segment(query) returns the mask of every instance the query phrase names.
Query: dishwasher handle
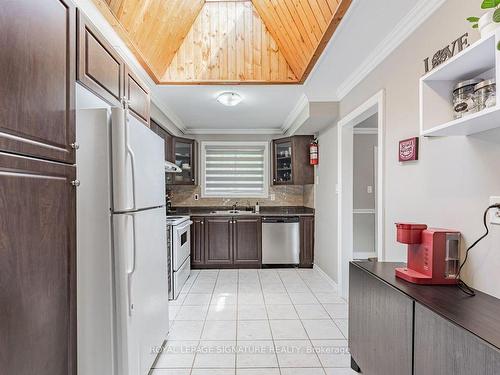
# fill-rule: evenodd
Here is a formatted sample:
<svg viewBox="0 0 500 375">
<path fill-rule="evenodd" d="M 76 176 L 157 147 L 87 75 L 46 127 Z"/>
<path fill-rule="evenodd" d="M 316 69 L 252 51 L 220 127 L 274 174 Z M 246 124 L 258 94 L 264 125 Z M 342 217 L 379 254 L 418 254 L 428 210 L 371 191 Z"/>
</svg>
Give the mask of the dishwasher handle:
<svg viewBox="0 0 500 375">
<path fill-rule="evenodd" d="M 276 217 L 263 217 L 261 222 L 270 224 L 275 223 L 299 223 L 299 221 L 300 221 L 298 216 L 280 216 Z"/>
</svg>

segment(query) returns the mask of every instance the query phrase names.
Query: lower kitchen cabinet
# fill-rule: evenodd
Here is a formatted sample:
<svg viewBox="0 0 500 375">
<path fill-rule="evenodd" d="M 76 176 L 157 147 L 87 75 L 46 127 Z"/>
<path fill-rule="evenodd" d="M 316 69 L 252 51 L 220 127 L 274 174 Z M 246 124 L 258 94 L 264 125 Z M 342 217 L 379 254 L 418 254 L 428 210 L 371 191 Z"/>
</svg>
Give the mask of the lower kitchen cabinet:
<svg viewBox="0 0 500 375">
<path fill-rule="evenodd" d="M 233 250 L 234 264 L 241 266 L 251 266 L 260 267 L 262 258 L 262 222 L 260 217 L 250 217 L 248 218 L 237 218 L 233 220 Z"/>
<path fill-rule="evenodd" d="M 314 226 L 315 220 L 313 216 L 304 216 L 300 218 L 300 268 L 312 268 L 314 261 L 314 244 L 315 228 Z"/>
<path fill-rule="evenodd" d="M 197 266 L 203 266 L 205 263 L 205 257 L 204 248 L 205 238 L 204 233 L 205 217 L 190 217 L 193 223 L 191 227 L 191 265 L 194 269 Z"/>
<path fill-rule="evenodd" d="M 233 217 L 207 216 L 205 217 L 192 217 L 193 224 L 191 232 L 191 268 L 239 268 L 243 267 L 256 268 L 260 268 L 261 264 L 261 217 Z"/>
<path fill-rule="evenodd" d="M 76 375 L 76 201 L 76 189 L 71 185 L 76 175 L 74 166 L 0 153 L 0 333 L 0 369 L 1 374 Z"/>
<path fill-rule="evenodd" d="M 233 219 L 230 217 L 205 217 L 205 242 L 204 246 L 205 250 L 205 264 L 208 266 L 225 266 L 233 264 L 232 237 L 232 225 Z"/>
</svg>

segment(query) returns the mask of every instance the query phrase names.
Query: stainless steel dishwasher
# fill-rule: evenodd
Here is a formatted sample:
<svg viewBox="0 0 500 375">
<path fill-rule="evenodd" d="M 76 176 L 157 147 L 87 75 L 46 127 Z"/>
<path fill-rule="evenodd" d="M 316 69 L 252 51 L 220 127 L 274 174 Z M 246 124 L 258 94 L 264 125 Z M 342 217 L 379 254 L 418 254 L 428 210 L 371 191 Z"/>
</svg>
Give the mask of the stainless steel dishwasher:
<svg viewBox="0 0 500 375">
<path fill-rule="evenodd" d="M 295 265 L 299 264 L 300 242 L 299 217 L 293 216 L 291 217 L 263 217 L 262 222 L 262 264 L 266 264 Z"/>
</svg>

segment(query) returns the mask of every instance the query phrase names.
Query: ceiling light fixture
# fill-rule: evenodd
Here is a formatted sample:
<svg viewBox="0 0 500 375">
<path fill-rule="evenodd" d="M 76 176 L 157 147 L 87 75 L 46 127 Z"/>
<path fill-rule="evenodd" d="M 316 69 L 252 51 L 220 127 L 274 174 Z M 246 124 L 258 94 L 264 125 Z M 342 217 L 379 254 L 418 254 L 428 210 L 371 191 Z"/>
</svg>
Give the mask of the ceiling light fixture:
<svg viewBox="0 0 500 375">
<path fill-rule="evenodd" d="M 217 101 L 222 104 L 226 106 L 235 106 L 239 104 L 242 100 L 242 98 L 239 94 L 232 92 L 224 92 L 217 97 Z"/>
</svg>

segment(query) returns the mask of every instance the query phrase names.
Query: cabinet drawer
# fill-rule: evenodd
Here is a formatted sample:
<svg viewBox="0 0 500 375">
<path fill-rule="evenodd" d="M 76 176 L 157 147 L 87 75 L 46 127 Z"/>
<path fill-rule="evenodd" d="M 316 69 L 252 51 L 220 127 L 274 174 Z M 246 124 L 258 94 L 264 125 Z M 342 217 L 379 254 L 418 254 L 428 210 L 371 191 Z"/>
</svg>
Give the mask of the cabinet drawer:
<svg viewBox="0 0 500 375">
<path fill-rule="evenodd" d="M 112 105 L 119 105 L 123 96 L 123 91 L 124 70 L 125 64 L 116 51 L 107 42 L 104 38 L 95 28 L 81 11 L 78 11 L 78 36 L 77 40 L 78 58 L 78 80 L 89 89 Z"/>
</svg>

